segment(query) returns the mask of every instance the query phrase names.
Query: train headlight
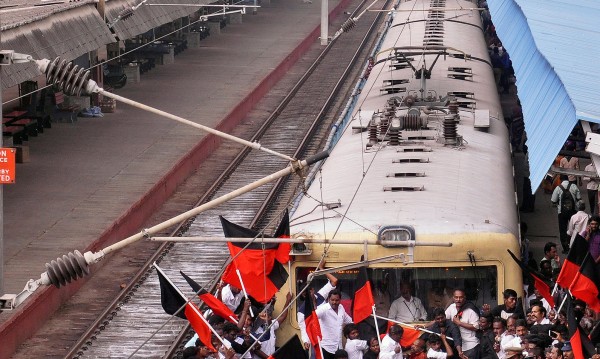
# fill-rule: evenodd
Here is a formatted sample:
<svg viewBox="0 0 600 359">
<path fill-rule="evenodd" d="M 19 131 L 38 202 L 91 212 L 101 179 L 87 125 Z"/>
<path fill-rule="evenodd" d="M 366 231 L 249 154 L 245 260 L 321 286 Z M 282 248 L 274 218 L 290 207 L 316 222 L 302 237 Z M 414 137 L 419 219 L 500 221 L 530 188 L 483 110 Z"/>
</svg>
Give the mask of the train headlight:
<svg viewBox="0 0 600 359">
<path fill-rule="evenodd" d="M 397 226 L 385 226 L 380 229 L 378 235 L 378 239 L 384 247 L 390 247 L 411 246 L 414 244 L 415 236 L 415 231 L 413 227 L 405 225 L 399 225 Z"/>
</svg>

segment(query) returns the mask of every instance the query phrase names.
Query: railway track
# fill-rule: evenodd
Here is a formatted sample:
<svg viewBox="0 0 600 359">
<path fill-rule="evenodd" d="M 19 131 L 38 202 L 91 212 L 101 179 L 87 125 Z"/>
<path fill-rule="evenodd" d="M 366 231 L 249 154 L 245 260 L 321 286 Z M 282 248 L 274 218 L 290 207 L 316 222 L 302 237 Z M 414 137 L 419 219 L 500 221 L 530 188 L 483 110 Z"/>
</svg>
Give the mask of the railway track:
<svg viewBox="0 0 600 359">
<path fill-rule="evenodd" d="M 123 292 L 81 338 L 66 356 L 77 358 L 129 357 L 171 357 L 177 353 L 180 340 L 185 337 L 187 322 L 165 314 L 160 304 L 160 292 L 156 275 L 150 266 L 153 261 L 157 261 L 173 281 L 189 296 L 194 295 L 177 271 L 183 271 L 205 287 L 211 287 L 215 277 L 228 257 L 228 251 L 223 243 L 163 244 L 159 251 L 145 263 L 145 267 Z M 328 130 L 330 121 L 337 115 L 336 105 L 344 102 L 334 100 L 343 96 L 351 85 L 344 85 L 344 81 L 348 76 L 352 81 L 364 64 L 371 43 L 368 39 L 376 32 L 375 22 L 377 13 L 367 13 L 351 32 L 344 34 L 325 50 L 326 56 L 319 58 L 282 106 L 278 108 L 252 140 L 260 140 L 261 144 L 276 151 L 302 157 L 315 152 Z M 223 214 L 229 220 L 242 225 L 257 223 L 263 225 L 279 215 L 281 207 L 285 207 L 295 193 L 298 184 L 298 180 L 267 185 L 235 199 L 215 209 L 204 212 L 176 231 L 185 236 L 223 236 L 218 216 Z M 202 199 L 199 204 L 229 192 L 286 166 L 285 161 L 259 151 L 242 151 Z M 273 208 L 267 216 L 258 212 L 268 212 L 268 208 Z"/>
</svg>

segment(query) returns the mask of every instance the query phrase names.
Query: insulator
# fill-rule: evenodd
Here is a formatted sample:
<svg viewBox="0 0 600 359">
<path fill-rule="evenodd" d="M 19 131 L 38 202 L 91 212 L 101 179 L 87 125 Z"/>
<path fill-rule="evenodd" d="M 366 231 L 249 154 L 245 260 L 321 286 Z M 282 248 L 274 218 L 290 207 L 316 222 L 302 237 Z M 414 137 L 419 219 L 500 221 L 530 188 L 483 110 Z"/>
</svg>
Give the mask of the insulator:
<svg viewBox="0 0 600 359">
<path fill-rule="evenodd" d="M 356 24 L 356 21 L 352 18 L 348 18 L 341 27 L 344 32 L 347 32 L 354 28 Z"/>
<path fill-rule="evenodd" d="M 408 114 L 401 117 L 402 124 L 402 128 L 408 130 L 418 130 L 422 127 L 422 123 L 421 118 L 419 114 Z"/>
<path fill-rule="evenodd" d="M 376 144 L 378 142 L 377 135 L 377 125 L 372 121 L 369 125 L 368 130 L 368 134 L 369 144 L 372 145 Z"/>
<path fill-rule="evenodd" d="M 83 87 L 87 82 L 90 76 L 90 72 L 70 62 L 68 62 L 57 57 L 47 66 L 46 73 L 46 78 L 48 83 L 56 83 L 65 94 L 79 96 Z"/>
<path fill-rule="evenodd" d="M 459 109 L 458 101 L 454 100 L 453 100 L 449 102 L 448 108 L 450 113 L 453 114 L 458 114 L 458 107 Z"/>
<path fill-rule="evenodd" d="M 454 115 L 449 115 L 444 117 L 443 128 L 443 135 L 445 139 L 456 139 L 457 135 L 457 126 Z"/>
<path fill-rule="evenodd" d="M 69 251 L 68 255 L 63 255 L 62 258 L 58 258 L 46 264 L 46 271 L 51 283 L 58 288 L 62 285 L 69 283 L 73 280 L 80 278 L 89 273 L 89 267 L 83 255 L 79 251 L 75 250 L 74 253 Z"/>
<path fill-rule="evenodd" d="M 389 145 L 396 146 L 400 144 L 400 131 L 398 128 L 392 127 L 389 131 Z"/>
</svg>

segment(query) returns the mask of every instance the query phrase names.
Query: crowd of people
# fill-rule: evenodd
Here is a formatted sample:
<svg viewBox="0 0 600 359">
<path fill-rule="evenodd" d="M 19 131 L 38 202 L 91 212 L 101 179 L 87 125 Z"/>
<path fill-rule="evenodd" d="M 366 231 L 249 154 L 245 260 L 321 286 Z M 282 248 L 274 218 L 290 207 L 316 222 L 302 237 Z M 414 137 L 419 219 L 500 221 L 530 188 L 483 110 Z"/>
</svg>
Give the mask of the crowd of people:
<svg viewBox="0 0 600 359">
<path fill-rule="evenodd" d="M 469 301 L 465 289 L 457 288 L 447 293 L 448 300 L 425 298 L 429 306 L 425 307 L 421 299 L 414 296 L 414 289 L 410 281 L 397 282 L 399 298 L 382 297 L 377 284 L 373 285 L 373 296 L 378 305 L 376 314 L 382 318 L 369 317 L 359 323 L 355 323 L 338 287 L 338 280 L 333 274 L 327 274 L 327 282 L 321 287 L 307 290 L 296 305 L 301 344 L 292 358 L 355 359 L 523 359 L 600 359 L 600 313 L 596 313 L 582 301 L 574 298 L 565 302 L 564 298 L 571 297 L 565 289 L 554 290 L 554 306 L 536 288 L 535 283 L 526 280 L 524 288 L 505 289 L 503 293 L 503 304 L 478 306 Z M 286 323 L 287 311 L 273 319 L 274 299 L 261 309 L 245 297 L 239 288 L 221 284 L 215 296 L 240 317 L 236 324 L 214 315 L 209 320 L 219 336 L 213 335 L 210 343 L 206 343 L 195 337 L 191 339 L 183 353 L 183 358 L 274 358 L 277 329 Z M 578 235 L 587 241 L 590 254 L 597 264 L 600 260 L 600 218 L 598 214 L 598 181 L 591 176 L 579 178 L 574 175 L 565 175 L 555 182 L 553 176 L 546 189 L 557 209 L 562 253 L 568 253 Z M 508 93 L 515 79 L 509 55 L 497 36 L 485 1 L 480 1 L 481 13 L 496 83 L 500 92 Z M 544 257 L 539 261 L 535 260 L 524 237 L 521 257 L 530 270 L 540 274 L 542 280 L 554 289 L 562 265 L 556 243 L 548 242 L 544 247 Z M 526 135 L 520 109 L 516 109 L 508 122 L 513 148 L 527 161 Z M 534 210 L 534 197 L 526 198 L 531 192 L 527 171 L 523 171 L 525 183 L 521 185 L 521 210 L 528 213 Z M 315 344 L 307 330 L 306 305 L 313 309 L 320 329 L 319 342 Z M 556 167 L 579 170 L 579 159 L 572 156 L 559 156 Z M 580 189 L 585 181 L 589 214 Z M 575 143 L 567 142 L 565 151 L 575 151 Z M 288 308 L 293 296 L 288 293 L 284 307 Z M 585 172 L 597 172 L 591 163 L 585 168 Z M 527 226 L 522 224 L 522 234 L 526 235 Z M 418 322 L 414 326 L 398 324 Z"/>
<path fill-rule="evenodd" d="M 353 322 L 351 309 L 341 304 L 342 295 L 337 286 L 339 280 L 332 274 L 327 274 L 327 282 L 319 288 L 310 288 L 297 307 L 297 320 L 300 327 L 300 347 L 295 349 L 305 358 L 392 359 L 519 359 L 524 358 L 575 359 L 574 352 L 583 350 L 585 359 L 600 359 L 599 327 L 600 315 L 588 308 L 584 302 L 576 299 L 558 309 L 550 304 L 531 283 L 526 283 L 522 297 L 516 290 L 506 289 L 503 293 L 503 304 L 477 306 L 468 300 L 464 289 L 459 288 L 452 290 L 452 303 L 446 308 L 425 309 L 420 299 L 413 296 L 414 291 L 409 282 L 398 283 L 400 296 L 391 302 L 387 310 L 389 318 L 375 320 L 371 317 L 358 323 Z M 286 322 L 287 311 L 273 319 L 273 301 L 261 309 L 243 295 L 241 290 L 230 285 L 220 285 L 216 296 L 240 317 L 237 325 L 215 315 L 208 320 L 221 337 L 222 341 L 214 335 L 210 344 L 193 337 L 183 354 L 183 358 L 268 358 L 276 352 L 276 330 Z M 545 247 L 545 255 L 539 263 L 540 273 L 553 280 L 560 271 L 560 264 L 556 260 L 556 244 L 548 243 Z M 307 330 L 306 309 L 309 300 L 320 327 L 319 343 L 313 343 Z M 582 349 L 582 342 L 571 343 L 575 325 L 594 347 Z M 284 307 L 291 307 L 292 294 L 288 293 Z M 562 302 L 557 293 L 556 307 Z M 569 316 L 575 318 L 570 323 Z"/>
</svg>

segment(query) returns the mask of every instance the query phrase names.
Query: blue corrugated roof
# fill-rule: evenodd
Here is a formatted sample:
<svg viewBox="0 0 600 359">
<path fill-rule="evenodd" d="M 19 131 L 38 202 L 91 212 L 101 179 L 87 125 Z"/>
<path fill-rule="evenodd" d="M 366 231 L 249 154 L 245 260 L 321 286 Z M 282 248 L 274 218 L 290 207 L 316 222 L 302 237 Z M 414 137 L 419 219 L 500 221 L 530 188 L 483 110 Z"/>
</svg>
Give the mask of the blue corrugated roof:
<svg viewBox="0 0 600 359">
<path fill-rule="evenodd" d="M 518 94 L 522 104 L 525 126 L 527 132 L 530 166 L 530 177 L 533 189 L 537 188 L 577 121 L 582 120 L 600 123 L 600 72 L 598 68 L 600 57 L 600 32 L 597 22 L 600 17 L 600 0 L 487 0 L 498 37 L 510 55 L 517 80 Z"/>
</svg>

